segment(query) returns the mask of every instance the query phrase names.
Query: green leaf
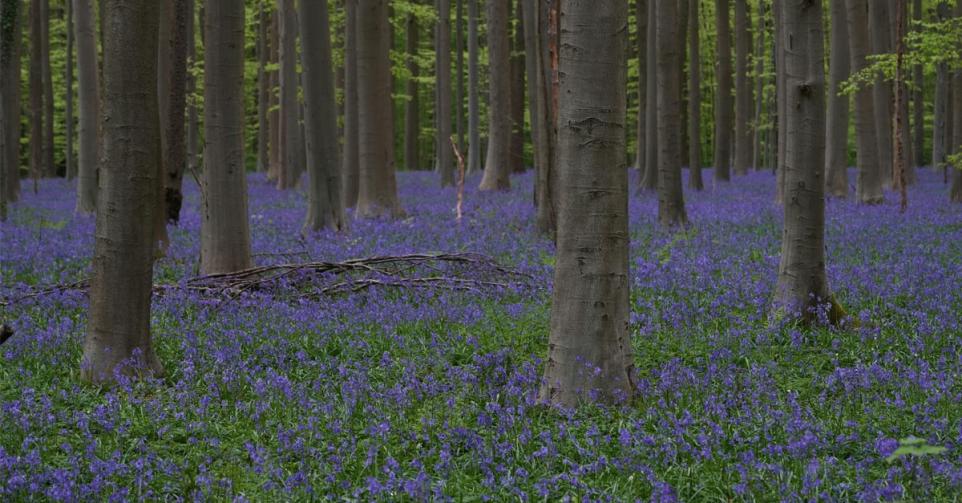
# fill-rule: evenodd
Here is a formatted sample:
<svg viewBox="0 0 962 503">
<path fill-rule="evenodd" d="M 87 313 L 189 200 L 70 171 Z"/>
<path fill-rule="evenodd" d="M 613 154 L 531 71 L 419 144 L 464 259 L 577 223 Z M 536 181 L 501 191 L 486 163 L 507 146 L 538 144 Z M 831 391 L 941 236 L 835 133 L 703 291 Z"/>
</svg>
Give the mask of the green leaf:
<svg viewBox="0 0 962 503">
<path fill-rule="evenodd" d="M 900 447 L 896 449 L 893 453 L 886 458 L 886 461 L 890 463 L 904 456 L 923 456 L 940 454 L 948 450 L 944 447 L 928 445 L 926 440 L 914 436 L 910 436 L 900 440 Z"/>
</svg>

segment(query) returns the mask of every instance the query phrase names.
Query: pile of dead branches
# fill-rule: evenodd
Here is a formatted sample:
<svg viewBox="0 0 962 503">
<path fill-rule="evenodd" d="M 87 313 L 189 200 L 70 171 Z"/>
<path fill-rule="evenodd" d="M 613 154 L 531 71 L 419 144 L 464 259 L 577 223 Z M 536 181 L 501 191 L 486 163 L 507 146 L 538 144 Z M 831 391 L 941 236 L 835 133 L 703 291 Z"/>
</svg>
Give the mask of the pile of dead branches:
<svg viewBox="0 0 962 503">
<path fill-rule="evenodd" d="M 159 284 L 154 286 L 154 294 L 161 295 L 177 289 L 195 292 L 206 296 L 235 298 L 250 292 L 270 292 L 302 298 L 307 297 L 313 298 L 360 291 L 374 287 L 379 287 L 457 290 L 477 292 L 511 288 L 525 285 L 531 276 L 502 266 L 490 257 L 473 253 L 440 253 L 369 257 L 336 262 L 309 262 L 266 265 L 229 273 L 214 274 L 194 277 L 175 284 Z M 0 300 L 0 305 L 7 306 L 26 300 L 69 291 L 86 291 L 90 285 L 88 279 L 76 282 L 37 288 L 21 294 Z"/>
</svg>

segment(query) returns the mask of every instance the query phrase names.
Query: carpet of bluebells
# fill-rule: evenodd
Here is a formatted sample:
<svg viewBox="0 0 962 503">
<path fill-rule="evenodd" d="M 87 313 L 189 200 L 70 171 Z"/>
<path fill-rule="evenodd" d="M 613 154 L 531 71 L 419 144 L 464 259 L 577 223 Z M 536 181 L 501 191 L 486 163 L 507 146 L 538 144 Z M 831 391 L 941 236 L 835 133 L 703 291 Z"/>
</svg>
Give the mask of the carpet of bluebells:
<svg viewBox="0 0 962 503">
<path fill-rule="evenodd" d="M 567 412 L 538 405 L 536 397 L 546 345 L 554 246 L 534 232 L 530 174 L 516 177 L 511 193 L 477 193 L 469 177 L 464 220 L 455 223 L 453 189 L 439 189 L 433 173 L 401 173 L 399 184 L 406 220 L 353 222 L 349 232 L 301 235 L 304 193 L 275 191 L 259 174 L 249 180 L 253 245 L 258 264 L 304 259 L 327 260 L 418 252 L 480 252 L 533 276 L 529 287 L 479 292 L 375 288 L 325 299 L 255 293 L 228 302 L 175 289 L 154 301 L 153 336 L 167 375 L 149 382 L 127 382 L 108 390 L 82 385 L 78 378 L 87 302 L 83 292 L 62 292 L 0 308 L 0 318 L 17 332 L 0 350 L 0 500 L 374 500 L 807 501 L 952 500 L 962 493 L 962 210 L 948 205 L 940 174 L 926 171 L 909 193 L 910 208 L 900 215 L 894 195 L 877 208 L 830 200 L 827 209 L 828 272 L 834 292 L 861 328 L 805 329 L 770 322 L 768 314 L 780 246 L 781 210 L 772 203 L 774 177 L 760 172 L 686 196 L 692 229 L 675 235 L 657 229 L 654 195 L 631 196 L 632 336 L 640 378 L 636 401 L 614 409 L 588 405 Z M 65 180 L 50 180 L 25 193 L 0 231 L 0 296 L 14 296 L 36 286 L 77 281 L 88 274 L 94 219 L 74 215 L 73 187 Z M 199 239 L 198 192 L 190 189 L 181 226 L 171 229 L 171 249 L 155 268 L 157 283 L 172 283 L 197 274 Z M 915 435 L 945 452 L 886 460 L 903 438 Z"/>
</svg>

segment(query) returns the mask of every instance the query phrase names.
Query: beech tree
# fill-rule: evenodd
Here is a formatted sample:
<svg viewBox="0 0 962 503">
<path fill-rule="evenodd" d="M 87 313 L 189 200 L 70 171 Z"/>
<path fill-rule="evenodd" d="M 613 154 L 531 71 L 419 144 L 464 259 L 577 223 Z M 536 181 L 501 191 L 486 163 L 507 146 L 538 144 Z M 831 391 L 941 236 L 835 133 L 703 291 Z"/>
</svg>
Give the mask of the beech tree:
<svg viewBox="0 0 962 503">
<path fill-rule="evenodd" d="M 468 141 L 467 172 L 474 172 L 481 169 L 480 140 L 480 123 L 479 88 L 480 84 L 479 69 L 479 57 L 480 50 L 478 40 L 479 11 L 478 4 L 479 0 L 466 0 L 468 7 L 468 92 Z"/>
<path fill-rule="evenodd" d="M 299 15 L 302 44 L 301 56 L 304 79 L 306 149 L 309 177 L 308 201 L 309 205 L 304 228 L 316 231 L 325 228 L 340 230 L 345 226 L 340 194 L 341 187 L 337 129 L 337 115 L 333 76 L 329 21 L 327 3 L 310 0 L 298 0 Z"/>
<path fill-rule="evenodd" d="M 657 32 L 656 0 L 648 0 L 647 17 L 648 21 L 645 77 L 646 81 L 646 104 L 645 127 L 646 136 L 645 143 L 645 166 L 643 175 L 639 178 L 642 190 L 655 190 L 658 185 L 658 146 L 657 97 L 657 88 L 656 77 L 657 73 L 656 60 Z"/>
<path fill-rule="evenodd" d="M 388 0 L 358 0 L 356 16 L 357 44 L 356 53 L 358 100 L 359 190 L 357 213 L 358 217 L 398 217 L 404 215 L 398 199 L 395 175 L 393 120 L 391 92 L 392 80 L 389 54 L 390 42 Z"/>
<path fill-rule="evenodd" d="M 487 34 L 489 61 L 489 71 L 488 142 L 483 175 L 479 186 L 480 190 L 506 190 L 510 188 L 511 102 L 510 78 L 511 74 L 510 41 L 508 26 L 509 0 L 487 0 Z"/>
<path fill-rule="evenodd" d="M 830 4 L 831 25 L 830 34 L 830 78 L 828 90 L 828 104 L 826 134 L 825 168 L 826 172 L 826 190 L 830 195 L 840 198 L 846 198 L 848 193 L 848 179 L 847 175 L 848 161 L 849 96 L 840 94 L 841 85 L 849 76 L 850 59 L 846 11 L 844 0 L 833 0 Z"/>
<path fill-rule="evenodd" d="M 656 0 L 657 49 L 656 53 L 657 77 L 658 147 L 658 176 L 659 222 L 666 227 L 684 226 L 687 222 L 687 216 L 685 211 L 681 175 L 681 68 L 682 64 L 677 42 L 678 36 L 679 18 L 677 4 L 674 0 Z"/>
<path fill-rule="evenodd" d="M 99 75 L 93 14 L 90 0 L 73 0 L 77 46 L 78 76 L 77 80 L 79 105 L 77 211 L 81 213 L 92 213 L 96 208 L 98 158 L 100 149 L 99 140 L 99 114 L 100 110 L 99 83 Z"/>
<path fill-rule="evenodd" d="M 345 61 L 344 130 L 344 140 L 342 166 L 342 195 L 343 203 L 346 208 L 354 208 L 357 203 L 359 188 L 359 177 L 358 110 L 358 92 L 356 51 L 357 43 L 357 8 L 358 0 L 345 0 L 345 37 L 344 57 Z"/>
<path fill-rule="evenodd" d="M 165 187 L 164 208 L 166 212 L 166 220 L 175 224 L 179 221 L 182 202 L 182 185 L 183 173 L 187 163 L 187 144 L 186 120 L 188 57 L 188 30 L 193 30 L 193 23 L 189 20 L 193 16 L 194 0 L 172 0 L 170 15 L 170 49 L 169 54 L 170 62 L 168 74 L 159 77 L 168 81 L 167 90 L 169 98 L 166 126 L 167 150 L 164 183 Z"/>
<path fill-rule="evenodd" d="M 701 81 L 699 27 L 700 22 L 699 9 L 699 0 L 689 0 L 689 8 L 688 24 L 687 28 L 689 52 L 688 121 L 689 153 L 689 187 L 695 190 L 702 190 L 704 186 L 702 174 L 701 144 Z"/>
<path fill-rule="evenodd" d="M 41 73 L 43 89 L 43 111 L 44 117 L 42 147 L 43 163 L 42 176 L 51 177 L 57 176 L 57 168 L 55 164 L 54 125 L 55 109 L 52 76 L 52 71 L 50 59 L 50 9 L 49 0 L 41 0 L 41 44 L 39 48 L 41 63 Z"/>
<path fill-rule="evenodd" d="M 300 150 L 303 144 L 299 122 L 300 106 L 298 102 L 297 45 L 297 13 L 294 6 L 294 0 L 280 0 L 279 15 L 280 37 L 280 49 L 279 53 L 280 67 L 279 77 L 280 91 L 280 128 L 282 150 L 281 159 L 282 165 L 279 171 L 278 189 L 288 189 L 296 186 L 301 171 Z"/>
<path fill-rule="evenodd" d="M 736 63 L 735 106 L 735 137 L 734 168 L 735 173 L 739 175 L 747 174 L 752 164 L 752 136 L 750 127 L 753 110 L 752 87 L 749 72 L 749 60 L 752 39 L 750 14 L 747 4 L 747 0 L 735 0 L 735 41 Z"/>
<path fill-rule="evenodd" d="M 260 172 L 268 172 L 270 164 L 270 135 L 271 131 L 269 121 L 271 97 L 270 73 L 267 67 L 270 61 L 271 44 L 270 27 L 270 13 L 266 10 L 263 1 L 258 3 L 257 58 L 258 62 L 257 93 L 257 116 L 258 120 L 257 141 L 257 160 L 256 169 Z"/>
<path fill-rule="evenodd" d="M 648 0 L 635 0 L 636 34 L 637 38 L 638 82 L 638 109 L 636 133 L 635 169 L 644 174 L 645 164 L 647 134 L 646 130 L 647 114 L 647 63 L 648 41 Z"/>
<path fill-rule="evenodd" d="M 36 192 L 36 180 L 46 172 L 44 145 L 44 92 L 42 68 L 43 28 L 43 0 L 31 0 L 29 16 L 30 20 L 29 72 L 30 148 L 30 171 L 34 181 L 34 188 Z"/>
<path fill-rule="evenodd" d="M 559 177 L 558 182 L 559 212 L 556 261 L 548 351 L 540 399 L 551 404 L 572 407 L 585 399 L 611 403 L 629 399 L 634 391 L 634 366 L 628 328 L 629 299 L 628 254 L 627 174 L 625 136 L 626 93 L 627 3 L 622 0 L 562 0 L 560 7 Z"/>
<path fill-rule="evenodd" d="M 784 66 L 779 69 L 785 80 L 786 98 L 791 105 L 786 107 L 785 188 L 784 223 L 779 271 L 775 291 L 774 308 L 777 314 L 811 321 L 816 318 L 816 310 L 820 305 L 829 304 L 829 321 L 836 324 L 844 314 L 834 301 L 827 280 L 824 232 L 825 204 L 824 200 L 825 106 L 825 89 L 822 3 L 818 1 L 789 2 L 782 6 L 780 22 L 783 29 Z"/>
<path fill-rule="evenodd" d="M 524 28 L 522 6 L 522 0 L 517 0 L 510 46 L 511 78 L 510 85 L 511 131 L 509 153 L 509 173 L 523 173 L 526 169 L 524 161 L 525 105 L 525 79 Z M 515 0 L 509 0 L 509 5 Z"/>
<path fill-rule="evenodd" d="M 731 27 L 730 29 L 729 0 L 716 0 L 716 70 L 717 86 L 715 98 L 714 173 L 715 181 L 730 181 L 732 117 L 733 108 L 732 97 Z"/>
<path fill-rule="evenodd" d="M 949 88 L 951 77 L 946 63 L 941 62 L 936 65 L 936 78 L 934 98 L 932 145 L 932 167 L 937 168 L 945 165 L 947 149 L 946 145 L 951 138 L 945 136 L 948 128 L 947 119 L 947 112 L 952 106 L 949 100 Z M 948 5 L 944 2 L 939 2 L 936 9 L 938 21 L 943 21 L 948 18 Z"/>
<path fill-rule="evenodd" d="M 951 87 L 951 118 L 952 122 L 949 151 L 957 157 L 962 153 L 962 69 L 955 69 L 952 74 Z M 954 203 L 962 203 L 962 168 L 957 161 L 951 170 L 950 201 Z M 955 17 L 962 17 L 962 3 L 957 3 L 954 11 Z"/>
<path fill-rule="evenodd" d="M 892 82 L 879 75 L 872 86 L 878 155 L 880 167 L 879 174 L 883 186 L 891 186 L 893 182 L 892 175 L 894 163 L 894 141 L 893 134 L 894 92 Z M 894 49 L 893 38 L 893 28 L 890 2 L 868 1 L 869 20 L 868 24 L 870 36 L 870 54 L 876 55 L 892 53 Z"/>
<path fill-rule="evenodd" d="M 158 96 L 156 91 L 159 6 L 155 0 L 103 0 L 103 25 L 104 151 L 91 273 L 88 331 L 84 342 L 81 373 L 85 380 L 100 384 L 109 384 L 115 381 L 115 372 L 140 375 L 158 375 L 164 372 L 152 346 L 150 324 L 154 246 L 153 220 L 158 209 L 153 202 L 162 182 L 158 176 L 160 156 Z"/>
<path fill-rule="evenodd" d="M 66 29 L 67 41 L 66 45 L 65 94 L 65 171 L 67 180 L 76 179 L 76 167 L 73 156 L 74 126 L 73 94 L 74 62 L 73 45 L 74 47 L 72 0 L 64 0 L 64 7 L 66 14 Z"/>
<path fill-rule="evenodd" d="M 551 63 L 546 56 L 548 51 L 544 43 L 547 33 L 548 16 L 543 15 L 556 3 L 542 4 L 534 0 L 523 0 L 523 15 L 526 28 L 524 32 L 526 56 L 525 60 L 530 107 L 532 139 L 535 175 L 534 198 L 536 209 L 536 227 L 539 233 L 554 237 L 556 229 L 556 212 L 554 200 L 555 156 L 556 151 L 554 111 L 550 91 L 551 84 L 549 75 Z"/>
<path fill-rule="evenodd" d="M 405 48 L 407 60 L 407 68 L 411 77 L 407 79 L 406 88 L 407 99 L 404 110 L 404 162 L 408 170 L 416 170 L 420 168 L 419 147 L 420 119 L 420 109 L 419 86 L 417 80 L 420 76 L 420 67 L 416 59 L 419 42 L 419 26 L 416 14 L 412 12 L 408 14 L 406 25 L 406 44 Z"/>
<path fill-rule="evenodd" d="M 456 182 L 454 159 L 451 144 L 452 129 L 451 124 L 451 65 L 450 2 L 441 0 L 438 3 L 438 18 L 436 47 L 437 65 L 436 73 L 437 77 L 437 135 L 435 141 L 436 151 L 435 155 L 439 166 L 441 186 L 453 186 Z"/>
<path fill-rule="evenodd" d="M 201 274 L 233 272 L 248 268 L 252 266 L 246 183 L 244 137 L 244 42 L 245 10 L 243 0 L 205 0 L 205 85 L 204 122 L 205 138 L 203 184 L 203 214 L 201 222 Z"/>
<path fill-rule="evenodd" d="M 0 1 L 0 57 L 0 96 L 0 110 L 0 150 L 0 211 L 4 211 L 7 204 L 18 200 L 20 189 L 19 149 L 21 128 L 20 122 L 21 108 L 21 47 L 23 16 L 23 4 L 19 1 Z"/>
<path fill-rule="evenodd" d="M 883 201 L 882 180 L 880 176 L 879 153 L 877 131 L 875 124 L 875 105 L 872 88 L 861 87 L 855 93 L 854 101 L 855 111 L 855 126 L 857 149 L 857 163 L 858 173 L 856 189 L 857 200 L 864 204 L 877 204 Z M 854 73 L 866 67 L 869 43 L 868 26 L 868 6 L 866 0 L 846 0 L 851 63 L 850 70 Z"/>
</svg>

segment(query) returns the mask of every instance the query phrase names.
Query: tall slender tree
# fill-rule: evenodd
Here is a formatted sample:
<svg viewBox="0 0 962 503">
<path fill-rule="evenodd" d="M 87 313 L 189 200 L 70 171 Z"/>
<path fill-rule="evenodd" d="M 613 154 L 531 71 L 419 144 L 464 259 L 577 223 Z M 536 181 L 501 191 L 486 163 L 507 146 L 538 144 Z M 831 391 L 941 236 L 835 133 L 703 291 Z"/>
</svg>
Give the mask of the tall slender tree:
<svg viewBox="0 0 962 503">
<path fill-rule="evenodd" d="M 956 69 L 952 73 L 951 90 L 952 97 L 951 106 L 951 121 L 952 119 L 950 151 L 955 154 L 962 152 L 962 116 L 962 70 Z M 952 166 L 951 173 L 951 183 L 949 193 L 951 203 L 962 203 L 962 166 Z M 962 17 L 962 2 L 956 4 L 954 11 L 954 16 L 958 18 Z"/>
<path fill-rule="evenodd" d="M 0 99 L 3 103 L 0 115 L 0 135 L 3 147 L 0 152 L 0 199 L 4 204 L 14 202 L 19 198 L 20 188 L 20 169 L 19 165 L 21 124 L 21 47 L 23 19 L 23 5 L 21 1 L 0 1 L 0 67 Z"/>
<path fill-rule="evenodd" d="M 925 88 L 923 67 L 920 63 L 913 67 L 913 91 L 912 95 L 913 117 L 913 152 L 915 156 L 913 160 L 913 165 L 920 167 L 924 165 L 924 157 L 925 113 L 924 88 Z M 917 23 L 922 21 L 923 17 L 922 0 L 913 0 L 913 18 Z"/>
<path fill-rule="evenodd" d="M 648 190 L 656 189 L 658 185 L 658 132 L 657 109 L 657 91 L 656 78 L 657 74 L 656 61 L 657 31 L 656 4 L 657 0 L 648 0 L 647 18 L 648 22 L 647 31 L 646 65 L 645 72 L 646 105 L 645 126 L 646 137 L 645 142 L 645 166 L 643 175 L 639 178 L 641 189 Z"/>
<path fill-rule="evenodd" d="M 270 166 L 268 172 L 268 179 L 274 182 L 279 182 L 280 173 L 283 162 L 282 156 L 283 144 L 281 134 L 280 95 L 279 84 L 280 22 L 278 9 L 276 7 L 271 10 L 269 33 L 269 63 L 273 69 L 269 72 L 270 111 L 268 120 L 269 134 L 269 158 Z M 345 62 L 349 61 L 347 48 L 345 44 Z M 350 2 L 346 0 L 345 4 L 348 11 Z M 345 112 L 345 122 L 347 119 L 347 112 Z M 345 103 L 348 97 L 345 93 Z"/>
<path fill-rule="evenodd" d="M 509 0 L 487 0 L 487 40 L 489 59 L 488 143 L 483 175 L 479 188 L 483 190 L 506 190 L 510 188 L 511 99 L 510 79 L 511 75 L 510 42 L 508 23 Z"/>
<path fill-rule="evenodd" d="M 436 70 L 437 78 L 438 101 L 437 106 L 437 136 L 435 140 L 436 154 L 442 186 L 451 186 L 455 184 L 455 174 L 452 148 L 450 143 L 452 131 L 451 116 L 451 60 L 450 1 L 438 1 L 438 17 L 436 51 L 438 66 Z"/>
<path fill-rule="evenodd" d="M 93 14 L 90 0 L 73 0 L 77 46 L 78 74 L 78 92 L 79 106 L 77 211 L 81 213 L 91 213 L 96 209 L 99 145 L 99 114 L 100 110 L 99 93 L 99 72 L 97 66 L 97 53 Z"/>
<path fill-rule="evenodd" d="M 737 175 L 746 175 L 751 167 L 752 159 L 752 136 L 750 127 L 753 110 L 752 84 L 749 73 L 749 61 L 752 43 L 751 22 L 751 14 L 747 5 L 747 0 L 735 0 L 735 49 L 736 57 L 735 112 L 735 137 L 734 170 Z"/>
<path fill-rule="evenodd" d="M 628 256 L 627 172 L 624 129 L 626 108 L 627 3 L 622 0 L 561 0 L 559 125 L 559 213 L 558 242 L 547 360 L 540 400 L 571 408 L 586 399 L 612 403 L 629 399 L 634 391 L 634 366 L 628 328 L 629 301 Z"/>
<path fill-rule="evenodd" d="M 830 49 L 828 101 L 825 162 L 826 178 L 826 190 L 832 197 L 845 198 L 848 193 L 848 180 L 847 176 L 848 160 L 849 102 L 849 96 L 841 94 L 841 85 L 849 76 L 850 58 L 846 11 L 844 0 L 833 0 L 830 4 L 831 25 L 830 32 Z"/>
<path fill-rule="evenodd" d="M 856 196 L 859 202 L 865 204 L 877 204 L 882 202 L 883 198 L 882 180 L 880 175 L 879 154 L 873 92 L 870 88 L 863 87 L 856 91 L 854 101 L 857 162 L 858 173 L 856 189 Z M 849 68 L 854 74 L 867 66 L 866 57 L 869 51 L 868 16 L 867 0 L 846 0 L 851 63 Z"/>
<path fill-rule="evenodd" d="M 243 0 L 205 0 L 205 95 L 204 118 L 205 138 L 203 184 L 203 214 L 201 224 L 201 274 L 209 274 L 239 271 L 252 266 L 245 165 L 244 130 L 244 52 L 245 8 Z"/>
<path fill-rule="evenodd" d="M 729 0 L 716 0 L 716 65 L 717 87 L 715 105 L 714 164 L 714 176 L 717 181 L 730 181 L 731 153 L 732 149 L 731 138 L 733 105 L 732 100 L 732 84 L 731 29 L 730 25 Z"/>
<path fill-rule="evenodd" d="M 358 0 L 356 17 L 357 45 L 356 51 L 358 102 L 359 190 L 356 214 L 361 217 L 398 217 L 404 214 L 397 196 L 393 142 L 393 121 L 391 91 L 390 40 L 388 0 Z"/>
<path fill-rule="evenodd" d="M 167 221 L 174 223 L 179 222 L 182 199 L 182 184 L 183 174 L 187 164 L 187 137 L 186 122 L 188 59 L 188 30 L 193 28 L 190 18 L 193 14 L 193 0 L 172 0 L 170 15 L 170 48 L 169 55 L 170 61 L 168 74 L 160 76 L 167 79 L 168 102 L 166 128 L 167 148 L 164 183 L 165 188 L 164 205 Z"/>
<path fill-rule="evenodd" d="M 337 124 L 329 18 L 327 3 L 313 0 L 298 0 L 299 15 L 302 44 L 301 57 L 304 77 L 305 127 L 309 172 L 308 211 L 304 228 L 316 231 L 325 228 L 339 230 L 344 227 L 343 207 L 341 201 L 340 164 L 338 147 Z"/>
<path fill-rule="evenodd" d="M 513 36 L 510 49 L 511 73 L 510 97 L 511 111 L 511 132 L 509 154 L 509 173 L 523 173 L 525 169 L 524 157 L 525 129 L 525 79 L 524 28 L 521 0 L 511 0 L 516 2 L 516 13 L 513 25 Z"/>
<path fill-rule="evenodd" d="M 405 47 L 407 62 L 407 68 L 410 76 L 406 83 L 406 92 L 407 98 L 404 109 L 404 119 L 405 123 L 404 136 L 404 160 L 407 170 L 415 170 L 420 168 L 419 144 L 420 124 L 420 103 L 418 78 L 420 78 L 420 67 L 417 60 L 419 44 L 419 34 L 420 28 L 416 14 L 412 12 L 407 15 L 406 28 L 406 43 Z"/>
<path fill-rule="evenodd" d="M 186 150 L 187 154 L 186 169 L 195 175 L 198 171 L 199 157 L 198 153 L 199 133 L 199 116 L 197 102 L 192 99 L 188 101 L 187 111 Z M 193 66 L 197 58 L 197 49 L 195 29 L 199 12 L 203 12 L 203 2 L 196 13 L 193 4 L 190 8 L 187 23 L 187 37 L 188 65 Z M 196 78 L 193 71 L 187 73 L 186 92 L 188 96 L 193 96 L 196 90 Z"/>
<path fill-rule="evenodd" d="M 523 6 L 525 47 L 526 55 L 525 59 L 531 116 L 532 140 L 535 173 L 534 198 L 536 209 L 536 226 L 539 233 L 554 237 L 556 226 L 556 212 L 553 196 L 553 185 L 555 160 L 554 125 L 552 106 L 549 97 L 549 84 L 546 71 L 548 65 L 545 59 L 546 52 L 542 42 L 542 33 L 546 33 L 546 20 L 542 15 L 542 6 L 535 0 L 523 0 Z"/>
<path fill-rule="evenodd" d="M 480 84 L 479 69 L 480 48 L 478 39 L 479 35 L 478 31 L 480 15 L 478 5 L 479 0 L 466 0 L 468 5 L 468 102 L 468 156 L 467 171 L 472 173 L 481 169 L 480 114 L 480 108 L 479 104 L 480 94 L 479 88 Z"/>
<path fill-rule="evenodd" d="M 298 101 L 297 44 L 297 12 L 294 5 L 294 0 L 279 0 L 280 49 L 279 53 L 280 65 L 279 83 L 280 87 L 280 114 L 281 122 L 282 166 L 279 172 L 278 189 L 288 189 L 296 186 L 301 170 L 299 152 L 302 143 L 301 128 L 299 124 L 300 108 Z"/>
<path fill-rule="evenodd" d="M 31 0 L 30 9 L 30 56 L 29 60 L 30 136 L 30 169 L 34 182 L 34 190 L 36 190 L 36 180 L 46 172 L 44 145 L 44 123 L 45 119 L 43 102 L 44 98 L 44 91 L 42 70 L 43 30 L 43 0 Z"/>
<path fill-rule="evenodd" d="M 681 57 L 677 42 L 680 19 L 676 0 L 655 0 L 657 21 L 657 47 L 656 56 L 657 74 L 658 152 L 659 172 L 658 176 L 659 222 L 666 227 L 684 226 L 688 221 L 684 205 L 681 171 Z"/>
<path fill-rule="evenodd" d="M 883 186 L 891 186 L 893 181 L 892 175 L 894 163 L 894 145 L 893 128 L 894 106 L 894 91 L 893 84 L 882 76 L 878 74 L 872 88 L 873 94 L 878 156 L 881 169 L 879 173 L 882 180 Z M 868 1 L 869 10 L 870 55 L 891 54 L 894 50 L 891 2 Z"/>
<path fill-rule="evenodd" d="M 753 145 L 752 164 L 756 170 L 764 169 L 764 153 L 763 136 L 763 118 L 765 114 L 765 55 L 767 46 L 766 41 L 766 12 L 767 4 L 765 0 L 758 0 L 758 26 L 756 39 L 755 64 L 755 114 L 752 128 L 753 136 Z"/>
<path fill-rule="evenodd" d="M 689 56 L 688 93 L 689 180 L 689 187 L 695 190 L 702 190 L 704 186 L 702 174 L 701 135 L 701 81 L 699 27 L 700 23 L 699 8 L 699 0 L 687 0 L 689 4 L 689 11 L 687 31 Z"/>
<path fill-rule="evenodd" d="M 951 78 L 947 64 L 943 62 L 936 65 L 936 78 L 933 109 L 932 158 L 932 168 L 937 169 L 943 167 L 946 159 L 946 144 L 949 139 L 946 135 L 947 128 L 947 112 L 952 106 L 949 100 L 949 89 Z M 944 2 L 938 2 L 936 10 L 936 16 L 939 21 L 943 21 L 948 18 L 948 5 Z"/>
<path fill-rule="evenodd" d="M 456 56 L 455 81 L 456 85 L 455 102 L 455 126 L 459 151 L 466 152 L 465 127 L 466 120 L 464 116 L 464 36 L 463 0 L 456 0 L 456 5 L 455 50 Z"/>
<path fill-rule="evenodd" d="M 153 349 L 150 333 L 150 320 L 154 253 L 153 230 L 154 213 L 160 210 L 153 203 L 162 183 L 158 177 L 160 154 L 159 127 L 160 123 L 156 89 L 159 8 L 156 0 L 103 0 L 103 11 L 104 147 L 100 199 L 98 203 L 92 269 L 88 330 L 83 346 L 82 377 L 89 382 L 109 384 L 115 381 L 117 372 L 136 375 L 159 375 L 163 369 Z"/>
<path fill-rule="evenodd" d="M 357 10 L 358 0 L 345 0 L 345 7 L 346 12 L 345 21 L 345 106 L 344 129 L 345 133 L 342 175 L 342 199 L 346 208 L 352 208 L 356 206 L 359 192 L 359 177 L 358 110 L 357 60 L 356 56 L 357 40 Z"/>
<path fill-rule="evenodd" d="M 265 7 L 265 1 L 259 0 L 258 5 L 257 57 L 258 61 L 257 88 L 257 118 L 258 122 L 257 139 L 257 162 L 256 169 L 260 172 L 267 172 L 270 164 L 270 138 L 269 115 L 271 90 L 270 85 L 270 75 L 268 68 L 270 57 L 270 13 Z"/>
<path fill-rule="evenodd" d="M 65 0 L 64 4 L 67 41 L 66 48 L 65 81 L 65 175 L 68 180 L 76 179 L 76 166 L 74 156 L 74 95 L 73 90 L 74 68 L 74 40 L 72 0 Z"/>
<path fill-rule="evenodd" d="M 780 21 L 784 30 L 784 67 L 779 70 L 783 75 L 788 98 L 787 116 L 785 176 L 786 199 L 780 263 L 773 307 L 777 314 L 811 320 L 816 318 L 816 310 L 821 304 L 830 303 L 829 322 L 838 322 L 843 313 L 834 302 L 827 279 L 824 234 L 825 204 L 824 200 L 825 92 L 822 2 L 818 1 L 802 1 L 783 4 Z"/>
<path fill-rule="evenodd" d="M 52 69 L 50 57 L 50 9 L 49 0 L 41 0 L 41 42 L 40 51 L 43 87 L 43 111 L 44 115 L 43 132 L 43 146 L 42 150 L 43 160 L 42 176 L 53 177 L 57 176 L 57 167 L 55 163 L 55 130 L 54 125 L 55 109 L 52 74 Z"/>
</svg>

